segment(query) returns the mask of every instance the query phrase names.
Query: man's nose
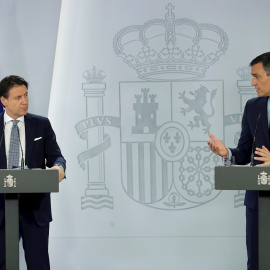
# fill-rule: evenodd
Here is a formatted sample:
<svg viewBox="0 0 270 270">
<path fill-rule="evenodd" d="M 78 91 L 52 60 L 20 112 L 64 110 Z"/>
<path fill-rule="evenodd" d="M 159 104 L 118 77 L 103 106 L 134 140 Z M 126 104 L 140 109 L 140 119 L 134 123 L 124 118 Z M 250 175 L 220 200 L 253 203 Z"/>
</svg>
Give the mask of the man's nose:
<svg viewBox="0 0 270 270">
<path fill-rule="evenodd" d="M 28 97 L 23 97 L 22 99 L 22 103 L 25 104 L 29 103 L 28 102 Z"/>
</svg>

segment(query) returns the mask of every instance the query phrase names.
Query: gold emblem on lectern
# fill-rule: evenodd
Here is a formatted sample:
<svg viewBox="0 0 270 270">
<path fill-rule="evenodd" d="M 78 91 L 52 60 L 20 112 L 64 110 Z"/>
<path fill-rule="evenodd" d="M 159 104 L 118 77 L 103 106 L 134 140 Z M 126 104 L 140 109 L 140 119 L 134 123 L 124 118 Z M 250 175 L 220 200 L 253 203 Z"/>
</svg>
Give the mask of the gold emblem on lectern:
<svg viewBox="0 0 270 270">
<path fill-rule="evenodd" d="M 266 172 L 263 171 L 263 172 L 258 175 L 258 182 L 257 180 L 258 185 L 270 185 L 270 176 L 268 176 Z"/>
<path fill-rule="evenodd" d="M 16 178 L 13 179 L 13 176 L 9 174 L 8 177 L 7 175 L 5 179 L 4 177 L 4 187 L 16 187 Z"/>
</svg>

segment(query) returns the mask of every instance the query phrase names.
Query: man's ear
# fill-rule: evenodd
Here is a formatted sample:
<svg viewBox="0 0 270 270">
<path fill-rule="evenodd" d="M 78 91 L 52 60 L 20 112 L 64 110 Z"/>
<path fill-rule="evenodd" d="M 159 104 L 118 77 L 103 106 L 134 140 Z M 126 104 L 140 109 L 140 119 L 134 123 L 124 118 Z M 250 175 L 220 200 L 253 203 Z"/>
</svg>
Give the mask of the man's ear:
<svg viewBox="0 0 270 270">
<path fill-rule="evenodd" d="M 5 99 L 2 95 L 0 99 L 0 100 L 4 108 L 6 105 L 6 97 Z"/>
</svg>

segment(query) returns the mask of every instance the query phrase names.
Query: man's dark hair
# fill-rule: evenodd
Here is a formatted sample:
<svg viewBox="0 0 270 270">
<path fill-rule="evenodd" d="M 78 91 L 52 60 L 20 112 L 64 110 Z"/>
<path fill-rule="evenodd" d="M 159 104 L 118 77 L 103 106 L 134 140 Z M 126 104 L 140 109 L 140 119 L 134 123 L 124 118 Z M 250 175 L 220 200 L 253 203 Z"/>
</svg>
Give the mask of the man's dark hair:
<svg viewBox="0 0 270 270">
<path fill-rule="evenodd" d="M 267 76 L 270 76 L 270 52 L 267 52 L 258 56 L 250 62 L 250 66 L 252 66 L 259 63 L 262 63 L 263 67 L 267 74 Z"/>
<path fill-rule="evenodd" d="M 17 85 L 25 85 L 28 90 L 28 83 L 21 77 L 15 75 L 11 75 L 4 78 L 0 81 L 0 97 L 2 97 L 2 96 L 7 99 L 9 96 L 9 90 L 13 87 Z"/>
</svg>

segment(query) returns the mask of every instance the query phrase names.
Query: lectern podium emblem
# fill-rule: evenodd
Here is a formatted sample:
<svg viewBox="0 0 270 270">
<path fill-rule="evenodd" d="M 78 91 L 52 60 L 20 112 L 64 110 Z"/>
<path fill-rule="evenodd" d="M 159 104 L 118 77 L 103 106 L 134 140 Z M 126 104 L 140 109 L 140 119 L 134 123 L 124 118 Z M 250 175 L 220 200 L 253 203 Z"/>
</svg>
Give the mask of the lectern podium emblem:
<svg viewBox="0 0 270 270">
<path fill-rule="evenodd" d="M 13 178 L 13 176 L 9 174 L 8 177 L 7 175 L 5 179 L 4 177 L 4 187 L 16 187 L 16 178 Z"/>
<path fill-rule="evenodd" d="M 270 185 L 270 177 L 267 173 L 263 171 L 264 172 L 261 172 L 258 176 L 258 182 L 257 180 L 258 185 Z"/>
</svg>

